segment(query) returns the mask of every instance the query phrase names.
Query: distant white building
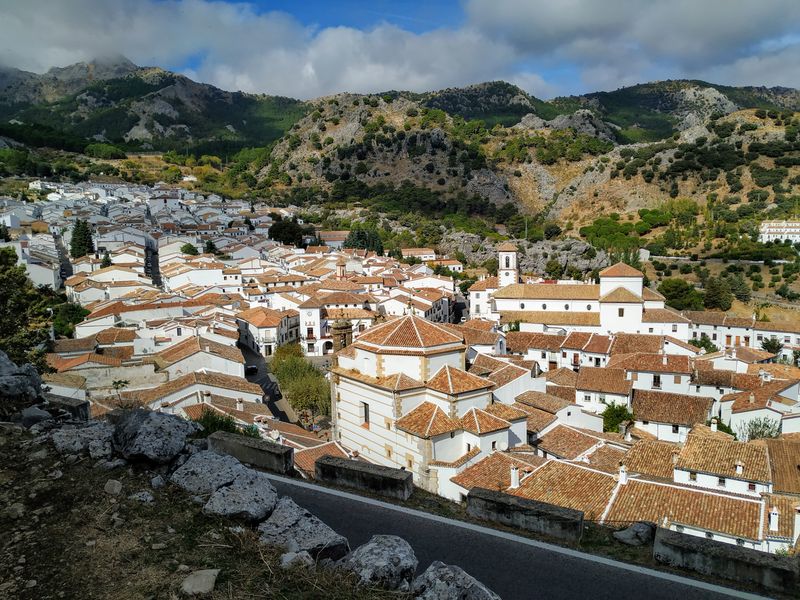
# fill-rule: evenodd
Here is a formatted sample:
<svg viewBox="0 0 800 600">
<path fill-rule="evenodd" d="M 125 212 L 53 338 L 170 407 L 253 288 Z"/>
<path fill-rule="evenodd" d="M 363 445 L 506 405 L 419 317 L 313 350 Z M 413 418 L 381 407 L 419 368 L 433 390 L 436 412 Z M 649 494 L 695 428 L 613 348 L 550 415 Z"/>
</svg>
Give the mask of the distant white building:
<svg viewBox="0 0 800 600">
<path fill-rule="evenodd" d="M 763 243 L 770 242 L 789 240 L 793 243 L 800 243 L 800 221 L 763 221 L 759 230 L 759 241 Z"/>
</svg>

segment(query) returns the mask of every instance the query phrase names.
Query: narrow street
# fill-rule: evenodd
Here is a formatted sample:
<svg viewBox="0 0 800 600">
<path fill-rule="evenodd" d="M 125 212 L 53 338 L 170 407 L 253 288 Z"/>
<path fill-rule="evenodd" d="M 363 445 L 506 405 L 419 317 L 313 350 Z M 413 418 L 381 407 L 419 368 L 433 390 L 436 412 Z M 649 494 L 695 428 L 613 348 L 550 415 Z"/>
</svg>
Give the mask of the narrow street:
<svg viewBox="0 0 800 600">
<path fill-rule="evenodd" d="M 275 417 L 284 422 L 296 422 L 297 418 L 291 407 L 282 397 L 277 383 L 271 377 L 267 368 L 265 358 L 251 349 L 244 346 L 238 345 L 245 359 L 245 364 L 249 366 L 254 365 L 258 367 L 258 372 L 250 375 L 245 375 L 247 380 L 260 386 L 264 392 L 265 396 L 265 403 Z"/>
</svg>

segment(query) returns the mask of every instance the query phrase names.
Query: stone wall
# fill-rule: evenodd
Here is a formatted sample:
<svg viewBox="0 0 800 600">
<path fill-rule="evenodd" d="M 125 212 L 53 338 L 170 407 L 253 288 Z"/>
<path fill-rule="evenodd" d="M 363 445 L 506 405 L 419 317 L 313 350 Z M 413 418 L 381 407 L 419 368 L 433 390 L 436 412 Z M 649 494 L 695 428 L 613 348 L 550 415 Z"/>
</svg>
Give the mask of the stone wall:
<svg viewBox="0 0 800 600">
<path fill-rule="evenodd" d="M 413 491 L 413 477 L 411 472 L 338 457 L 325 456 L 318 459 L 315 463 L 315 477 L 317 481 L 371 492 L 381 496 L 395 498 L 404 500 L 409 498 Z"/>
<path fill-rule="evenodd" d="M 583 529 L 583 512 L 552 505 L 482 488 L 472 488 L 467 497 L 467 513 L 473 517 L 523 529 L 557 539 L 576 543 L 580 541 Z"/>
<path fill-rule="evenodd" d="M 220 454 L 226 454 L 232 456 L 241 462 L 262 469 L 282 474 L 291 474 L 294 466 L 293 449 L 268 440 L 254 438 L 221 431 L 217 431 L 208 436 L 208 445 L 209 449 Z"/>
<path fill-rule="evenodd" d="M 800 561 L 797 557 L 779 556 L 722 542 L 707 539 L 659 528 L 656 532 L 653 555 L 658 562 L 745 584 L 756 585 L 775 591 L 779 591 L 791 596 L 800 595 Z"/>
</svg>

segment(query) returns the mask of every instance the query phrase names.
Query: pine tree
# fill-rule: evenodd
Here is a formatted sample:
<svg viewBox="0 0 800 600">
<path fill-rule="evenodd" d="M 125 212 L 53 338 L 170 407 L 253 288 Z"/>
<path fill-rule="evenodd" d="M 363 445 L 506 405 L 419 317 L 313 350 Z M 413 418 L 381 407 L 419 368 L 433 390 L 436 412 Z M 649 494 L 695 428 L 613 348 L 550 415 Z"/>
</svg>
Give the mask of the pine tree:
<svg viewBox="0 0 800 600">
<path fill-rule="evenodd" d="M 217 253 L 217 249 L 213 241 L 209 239 L 205 242 L 204 251 L 205 253 L 210 254 L 215 254 Z"/>
<path fill-rule="evenodd" d="M 736 298 L 738 300 L 742 302 L 748 302 L 751 298 L 751 289 L 741 274 L 736 274 L 736 275 L 728 279 L 728 283 L 731 292 Z"/>
<path fill-rule="evenodd" d="M 101 263 L 101 268 L 106 268 L 112 266 L 112 261 L 110 257 L 108 252 L 106 251 L 103 256 Z"/>
<path fill-rule="evenodd" d="M 724 311 L 730 310 L 732 304 L 733 296 L 726 281 L 717 277 L 709 277 L 706 283 L 706 293 L 704 299 L 704 306 L 708 309 L 718 309 Z"/>
<path fill-rule="evenodd" d="M 79 258 L 86 255 L 88 251 L 88 248 L 86 244 L 86 232 L 88 229 L 86 222 L 82 220 L 77 220 L 74 226 L 70 243 L 70 254 L 72 258 Z"/>
<path fill-rule="evenodd" d="M 4 242 L 8 242 L 11 240 L 7 225 L 4 223 L 0 223 L 0 240 Z"/>
</svg>

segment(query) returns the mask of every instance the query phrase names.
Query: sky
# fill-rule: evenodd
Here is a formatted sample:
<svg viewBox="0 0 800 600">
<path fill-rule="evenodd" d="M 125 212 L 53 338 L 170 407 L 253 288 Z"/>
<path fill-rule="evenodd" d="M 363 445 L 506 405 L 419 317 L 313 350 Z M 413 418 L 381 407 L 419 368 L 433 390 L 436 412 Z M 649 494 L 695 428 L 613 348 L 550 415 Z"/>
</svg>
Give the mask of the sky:
<svg viewBox="0 0 800 600">
<path fill-rule="evenodd" d="M 120 53 L 139 65 L 163 67 L 224 89 L 273 94 L 306 99 L 339 92 L 371 93 L 393 89 L 423 91 L 503 79 L 541 98 L 613 89 L 652 80 L 690 78 L 723 84 L 800 87 L 800 0 L 255 0 L 247 3 L 236 0 L 0 0 L 0 64 L 36 72 Z"/>
</svg>

